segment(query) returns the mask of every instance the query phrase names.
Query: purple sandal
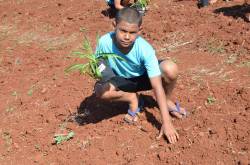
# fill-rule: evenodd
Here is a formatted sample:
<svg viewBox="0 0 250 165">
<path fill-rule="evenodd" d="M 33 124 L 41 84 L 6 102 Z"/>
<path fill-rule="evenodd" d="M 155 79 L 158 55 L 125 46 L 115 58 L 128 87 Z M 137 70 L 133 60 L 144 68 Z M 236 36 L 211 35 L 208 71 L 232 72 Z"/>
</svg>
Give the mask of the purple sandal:
<svg viewBox="0 0 250 165">
<path fill-rule="evenodd" d="M 178 101 L 175 103 L 175 109 L 170 109 L 169 112 L 171 113 L 172 112 L 176 112 L 184 117 L 188 117 L 186 116 L 188 115 L 186 109 L 184 109 L 184 112 L 181 112 L 180 105 Z"/>
</svg>

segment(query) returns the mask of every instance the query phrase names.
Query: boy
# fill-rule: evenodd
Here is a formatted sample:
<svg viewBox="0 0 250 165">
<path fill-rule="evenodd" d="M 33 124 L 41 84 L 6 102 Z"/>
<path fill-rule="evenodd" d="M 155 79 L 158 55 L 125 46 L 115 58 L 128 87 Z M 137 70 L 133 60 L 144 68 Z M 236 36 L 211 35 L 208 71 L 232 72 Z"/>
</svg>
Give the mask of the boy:
<svg viewBox="0 0 250 165">
<path fill-rule="evenodd" d="M 104 76 L 103 80 L 95 85 L 95 93 L 97 97 L 108 100 L 117 101 L 123 101 L 128 102 L 129 106 L 128 114 L 125 116 L 125 120 L 132 123 L 137 121 L 138 117 L 137 114 L 140 110 L 140 104 L 136 92 L 152 89 L 156 97 L 156 99 L 160 109 L 163 124 L 158 139 L 165 134 L 170 143 L 174 143 L 178 140 L 179 136 L 171 122 L 168 110 L 177 117 L 181 118 L 185 111 L 168 99 L 177 79 L 178 71 L 176 64 L 170 61 L 164 60 L 159 64 L 154 51 L 150 44 L 141 37 L 139 35 L 142 29 L 141 25 L 142 21 L 142 16 L 136 9 L 130 8 L 122 8 L 117 14 L 113 24 L 116 31 L 108 33 L 100 38 L 96 51 L 104 53 L 113 53 L 121 57 L 123 59 L 110 57 L 107 62 L 108 68 L 111 68 L 114 73 L 109 74 L 108 79 Z M 105 67 L 102 63 L 99 68 L 103 75 L 107 75 L 105 72 Z M 167 93 L 165 96 L 164 88 Z"/>
<path fill-rule="evenodd" d="M 117 10 L 121 10 L 123 8 L 128 6 L 130 1 L 131 0 L 106 0 L 107 4 L 112 8 L 115 8 Z"/>
</svg>

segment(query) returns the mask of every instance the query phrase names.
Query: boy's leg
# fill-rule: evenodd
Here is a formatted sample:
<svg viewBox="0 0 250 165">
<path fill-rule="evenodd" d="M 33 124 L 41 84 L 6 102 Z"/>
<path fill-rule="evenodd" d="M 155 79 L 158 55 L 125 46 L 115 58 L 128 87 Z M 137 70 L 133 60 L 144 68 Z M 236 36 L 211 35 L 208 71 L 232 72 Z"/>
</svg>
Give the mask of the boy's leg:
<svg viewBox="0 0 250 165">
<path fill-rule="evenodd" d="M 119 90 L 117 90 L 115 86 L 110 83 L 104 83 L 106 84 L 97 85 L 95 88 L 95 90 L 96 96 L 100 98 L 105 100 L 116 101 L 121 101 L 128 102 L 129 106 L 129 108 L 132 112 L 136 112 L 136 111 L 138 108 L 138 101 L 137 94 L 135 93 L 126 92 Z"/>
<path fill-rule="evenodd" d="M 160 63 L 160 67 L 162 72 L 163 88 L 164 87 L 167 99 L 168 108 L 171 110 L 175 110 L 176 108 L 176 106 L 174 102 L 170 100 L 170 97 L 175 86 L 177 81 L 178 75 L 178 68 L 177 66 L 173 61 L 169 60 L 164 60 Z M 176 117 L 178 118 L 182 118 L 182 114 L 181 113 L 185 113 L 185 109 L 180 107 L 180 111 L 182 112 L 180 113 L 174 111 L 169 112 Z"/>
</svg>

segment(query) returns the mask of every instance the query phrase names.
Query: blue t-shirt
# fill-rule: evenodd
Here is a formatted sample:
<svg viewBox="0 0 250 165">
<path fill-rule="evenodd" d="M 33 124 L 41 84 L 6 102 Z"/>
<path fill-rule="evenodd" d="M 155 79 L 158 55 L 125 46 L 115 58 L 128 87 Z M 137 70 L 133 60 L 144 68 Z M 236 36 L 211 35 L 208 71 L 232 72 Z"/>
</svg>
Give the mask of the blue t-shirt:
<svg viewBox="0 0 250 165">
<path fill-rule="evenodd" d="M 112 32 L 111 32 L 106 34 L 100 38 L 96 49 L 96 52 L 107 53 L 113 53 L 119 56 L 125 60 L 123 60 L 116 58 L 110 57 L 108 60 L 108 64 L 117 75 L 127 78 L 137 77 L 143 75 L 146 71 L 150 78 L 153 77 L 161 75 L 161 73 L 158 62 L 158 59 L 156 58 L 155 51 L 149 43 L 141 37 L 139 35 L 136 39 L 132 48 L 128 54 L 124 54 L 121 52 L 119 50 L 113 42 L 112 37 L 116 33 Z"/>
</svg>

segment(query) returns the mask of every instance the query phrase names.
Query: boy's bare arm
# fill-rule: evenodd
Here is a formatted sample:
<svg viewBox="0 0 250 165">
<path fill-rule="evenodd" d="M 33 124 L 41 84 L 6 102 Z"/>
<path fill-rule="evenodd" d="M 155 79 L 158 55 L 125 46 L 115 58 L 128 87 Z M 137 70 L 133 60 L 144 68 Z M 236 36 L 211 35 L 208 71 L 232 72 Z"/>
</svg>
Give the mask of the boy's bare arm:
<svg viewBox="0 0 250 165">
<path fill-rule="evenodd" d="M 179 136 L 174 127 L 172 124 L 170 116 L 168 111 L 166 94 L 165 93 L 162 85 L 162 81 L 161 76 L 155 76 L 157 77 L 150 78 L 151 86 L 152 84 L 153 91 L 156 97 L 158 105 L 159 105 L 160 110 L 162 118 L 162 128 L 160 134 L 164 133 L 168 139 L 170 143 L 174 143 L 178 140 Z"/>
<path fill-rule="evenodd" d="M 114 5 L 117 10 L 122 10 L 120 9 L 124 8 L 121 4 L 121 0 L 114 0 Z"/>
</svg>

